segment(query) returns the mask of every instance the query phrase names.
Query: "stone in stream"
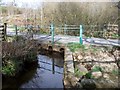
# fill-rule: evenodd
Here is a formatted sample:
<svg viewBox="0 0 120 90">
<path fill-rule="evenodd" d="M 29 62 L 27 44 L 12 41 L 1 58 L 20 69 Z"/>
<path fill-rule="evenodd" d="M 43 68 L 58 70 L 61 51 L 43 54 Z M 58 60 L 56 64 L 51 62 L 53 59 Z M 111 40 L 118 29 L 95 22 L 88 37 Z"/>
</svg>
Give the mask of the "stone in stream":
<svg viewBox="0 0 120 90">
<path fill-rule="evenodd" d="M 83 88 L 86 89 L 92 88 L 92 90 L 94 90 L 96 87 L 95 81 L 92 79 L 82 79 L 81 82 L 80 82 Z"/>
</svg>

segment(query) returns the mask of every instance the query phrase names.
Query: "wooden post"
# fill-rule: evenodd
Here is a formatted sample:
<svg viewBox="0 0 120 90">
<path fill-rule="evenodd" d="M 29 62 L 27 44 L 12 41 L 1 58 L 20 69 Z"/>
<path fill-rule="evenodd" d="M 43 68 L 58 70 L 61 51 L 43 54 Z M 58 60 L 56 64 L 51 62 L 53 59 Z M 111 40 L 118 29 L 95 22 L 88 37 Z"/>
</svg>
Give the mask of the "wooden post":
<svg viewBox="0 0 120 90">
<path fill-rule="evenodd" d="M 37 32 L 40 32 L 40 27 L 41 26 L 37 25 Z"/>
<path fill-rule="evenodd" d="M 18 32 L 17 26 L 16 24 L 15 27 L 16 37 L 18 34 L 18 33 L 17 30 Z"/>
<path fill-rule="evenodd" d="M 65 23 L 64 30 L 64 35 L 66 35 L 67 25 Z"/>
<path fill-rule="evenodd" d="M 83 28 L 82 30 L 82 25 L 80 25 L 80 36 L 79 40 L 80 44 L 83 44 L 82 36 Z"/>
<path fill-rule="evenodd" d="M 4 23 L 4 27 L 3 31 L 4 29 L 3 33 L 4 37 L 4 41 L 6 41 L 7 35 L 6 35 L 7 23 Z"/>
</svg>

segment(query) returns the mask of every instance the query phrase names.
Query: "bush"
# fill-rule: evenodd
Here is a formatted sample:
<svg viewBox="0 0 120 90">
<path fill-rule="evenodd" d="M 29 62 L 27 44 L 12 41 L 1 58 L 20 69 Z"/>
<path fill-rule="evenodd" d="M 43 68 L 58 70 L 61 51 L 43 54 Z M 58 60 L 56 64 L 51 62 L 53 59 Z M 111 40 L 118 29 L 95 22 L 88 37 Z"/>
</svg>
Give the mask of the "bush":
<svg viewBox="0 0 120 90">
<path fill-rule="evenodd" d="M 3 64 L 2 69 L 2 73 L 9 76 L 14 76 L 14 74 L 16 74 L 17 71 L 18 73 L 21 68 L 21 66 L 19 65 L 23 64 L 24 60 L 25 61 L 31 62 L 37 59 L 37 45 L 36 47 L 37 43 L 34 41 L 26 41 L 24 42 L 20 41 L 20 40 L 21 36 L 20 39 L 18 36 L 19 40 L 18 38 L 19 41 L 17 42 L 3 42 L 2 45 L 2 51 L 3 49 L 2 56 L 3 60 L 2 61 L 2 66 Z"/>
</svg>

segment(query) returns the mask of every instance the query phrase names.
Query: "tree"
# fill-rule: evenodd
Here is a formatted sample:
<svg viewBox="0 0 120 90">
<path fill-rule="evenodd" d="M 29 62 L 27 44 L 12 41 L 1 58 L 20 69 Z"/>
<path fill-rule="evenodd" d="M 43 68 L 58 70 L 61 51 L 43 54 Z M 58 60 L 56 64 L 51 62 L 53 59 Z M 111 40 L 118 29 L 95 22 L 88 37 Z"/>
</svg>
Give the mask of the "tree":
<svg viewBox="0 0 120 90">
<path fill-rule="evenodd" d="M 97 24 L 95 23 L 101 24 L 105 22 L 108 23 L 113 23 L 115 19 L 116 19 L 118 14 L 117 13 L 118 11 L 116 7 L 115 6 L 116 2 L 106 2 L 108 3 L 102 2 L 95 2 L 97 3 L 89 2 L 84 2 L 80 3 L 82 2 L 77 3 L 73 2 L 63 2 L 59 3 L 46 3 L 45 7 L 44 5 L 45 12 L 44 10 L 45 16 L 48 16 L 48 19 L 52 21 L 53 18 L 55 24 L 60 24 L 61 22 L 61 24 L 65 23 L 70 24 L 78 24 L 79 26 L 80 22 L 82 24 Z"/>
</svg>

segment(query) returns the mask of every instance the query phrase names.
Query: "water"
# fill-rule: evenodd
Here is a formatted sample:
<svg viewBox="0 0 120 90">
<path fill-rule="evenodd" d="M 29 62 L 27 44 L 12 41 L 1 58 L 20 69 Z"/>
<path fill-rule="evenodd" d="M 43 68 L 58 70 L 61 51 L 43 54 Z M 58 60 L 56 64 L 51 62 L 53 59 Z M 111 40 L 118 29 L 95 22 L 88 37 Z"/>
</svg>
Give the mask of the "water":
<svg viewBox="0 0 120 90">
<path fill-rule="evenodd" d="M 30 67 L 29 70 L 20 77 L 16 79 L 11 79 L 7 81 L 11 81 L 12 87 L 19 88 L 61 88 L 62 90 L 63 86 L 63 58 L 59 55 L 58 54 L 56 55 L 49 56 L 43 55 L 38 55 L 38 66 L 36 67 Z M 5 81 L 6 83 L 7 84 L 4 86 L 9 87 L 11 86 L 10 83 Z"/>
</svg>

